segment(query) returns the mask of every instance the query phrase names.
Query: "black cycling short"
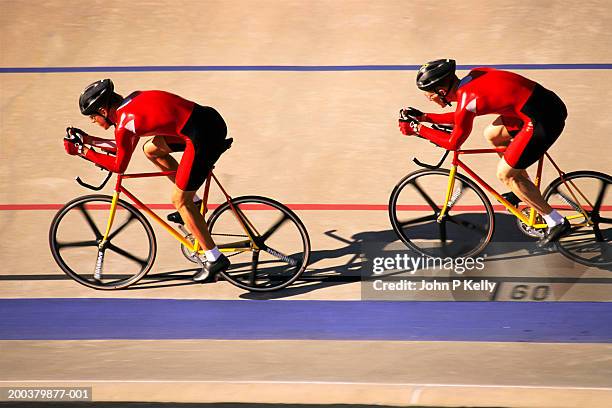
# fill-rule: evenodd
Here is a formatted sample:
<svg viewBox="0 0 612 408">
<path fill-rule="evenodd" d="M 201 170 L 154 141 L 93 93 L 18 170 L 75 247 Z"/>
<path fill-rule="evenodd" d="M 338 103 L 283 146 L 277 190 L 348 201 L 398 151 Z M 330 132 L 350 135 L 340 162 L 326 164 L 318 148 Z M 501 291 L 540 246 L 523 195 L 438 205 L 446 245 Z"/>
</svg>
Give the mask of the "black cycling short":
<svg viewBox="0 0 612 408">
<path fill-rule="evenodd" d="M 516 169 L 524 169 L 538 161 L 557 139 L 564 129 L 567 112 L 565 104 L 555 93 L 537 84 L 531 95 L 520 111 L 532 120 L 526 124 L 515 118 L 506 118 L 502 117 L 502 121 L 513 138 L 504 154 L 505 161 L 512 167 Z"/>
<path fill-rule="evenodd" d="M 181 131 L 190 140 L 185 143 L 183 139 L 175 137 L 166 137 L 166 143 L 172 152 L 184 152 L 176 174 L 176 186 L 184 191 L 196 191 L 203 183 L 224 150 L 224 141 L 227 135 L 227 125 L 221 116 L 214 108 L 195 104 L 193 111 Z"/>
</svg>

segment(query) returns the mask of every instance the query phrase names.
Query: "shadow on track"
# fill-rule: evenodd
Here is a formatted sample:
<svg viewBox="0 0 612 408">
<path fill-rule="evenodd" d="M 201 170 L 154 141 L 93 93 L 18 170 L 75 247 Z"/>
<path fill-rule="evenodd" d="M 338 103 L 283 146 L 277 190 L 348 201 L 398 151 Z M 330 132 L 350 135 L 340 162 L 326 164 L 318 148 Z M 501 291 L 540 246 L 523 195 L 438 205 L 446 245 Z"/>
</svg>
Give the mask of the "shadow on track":
<svg viewBox="0 0 612 408">
<path fill-rule="evenodd" d="M 382 253 L 390 245 L 396 245 L 406 249 L 398 239 L 393 230 L 370 231 L 357 233 L 349 238 L 341 236 L 336 229 L 325 231 L 325 235 L 339 242 L 340 246 L 334 249 L 312 251 L 309 267 L 302 277 L 289 287 L 279 291 L 259 293 L 245 292 L 239 297 L 247 299 L 275 299 L 289 297 L 331 287 L 360 281 L 363 269 L 367 262 L 364 258 L 364 248 L 369 253 Z M 542 257 L 550 254 L 551 250 L 533 250 L 534 239 L 525 236 L 517 228 L 515 218 L 507 214 L 500 213 L 496 215 L 496 230 L 491 242 L 485 251 L 492 261 L 498 262 L 521 259 Z M 124 290 L 143 290 L 156 288 L 173 287 L 201 284 L 192 281 L 192 277 L 198 268 L 189 268 L 158 273 L 150 273 L 136 284 Z M 581 256 L 585 250 L 592 250 L 594 242 L 588 240 L 574 243 L 563 250 L 562 254 L 575 262 L 588 266 L 593 266 Z M 52 275 L 44 274 L 29 274 L 27 275 L 0 275 L 0 281 L 45 281 L 68 280 L 71 278 L 63 274 Z M 571 277 L 567 276 L 563 283 L 580 283 L 581 274 L 578 268 Z M 608 265 L 598 269 L 610 272 L 612 267 Z M 330 263 L 329 260 L 347 258 L 342 262 Z M 609 243 L 605 243 L 605 250 L 609 250 Z M 606 251 L 602 256 L 609 256 Z M 517 253 L 517 249 L 524 249 Z"/>
<path fill-rule="evenodd" d="M 402 246 L 402 250 L 407 250 L 399 240 L 393 230 L 371 231 L 358 233 L 349 238 L 341 237 L 335 229 L 324 232 L 327 236 L 335 239 L 343 245 L 335 249 L 312 251 L 309 267 L 301 279 L 289 287 L 277 292 L 259 293 L 245 293 L 240 296 L 246 299 L 276 299 L 289 297 L 317 290 L 360 281 L 363 269 L 369 262 L 364 258 L 365 252 L 369 254 L 383 254 L 386 248 L 392 245 Z M 555 249 L 539 249 L 535 247 L 535 239 L 526 236 L 517 229 L 516 217 L 498 212 L 496 216 L 496 230 L 489 245 L 484 252 L 488 258 L 488 262 L 494 262 L 498 265 L 507 261 L 533 258 L 534 263 L 538 262 L 548 255 L 556 253 Z M 537 282 L 564 283 L 572 284 L 581 283 L 581 276 L 587 271 L 586 266 L 573 270 L 571 276 L 562 275 L 552 278 L 536 278 Z M 562 254 L 573 262 L 592 267 L 580 257 L 580 245 L 574 245 L 576 257 L 572 251 L 563 251 Z M 329 266 L 317 266 L 323 261 L 342 258 L 347 257 L 349 261 Z M 510 281 L 518 279 L 527 282 L 529 278 L 508 277 L 486 278 L 501 281 L 505 280 Z M 594 279 L 594 283 L 608 283 L 609 278 Z M 605 271 L 612 271 L 612 267 L 607 266 L 598 268 Z M 470 276 L 475 279 L 479 276 Z M 592 245 L 591 241 L 586 245 Z"/>
</svg>

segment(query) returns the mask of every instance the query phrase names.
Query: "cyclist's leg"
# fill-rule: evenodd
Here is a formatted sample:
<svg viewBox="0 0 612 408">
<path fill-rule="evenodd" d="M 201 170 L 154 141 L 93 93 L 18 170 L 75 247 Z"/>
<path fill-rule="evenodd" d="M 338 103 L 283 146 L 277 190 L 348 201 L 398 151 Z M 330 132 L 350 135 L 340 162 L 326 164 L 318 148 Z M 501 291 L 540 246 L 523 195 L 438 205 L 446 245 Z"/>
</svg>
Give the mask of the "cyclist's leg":
<svg viewBox="0 0 612 408">
<path fill-rule="evenodd" d="M 143 151 L 146 157 L 162 171 L 176 171 L 178 168 L 178 162 L 170 154 L 173 152 L 184 151 L 184 144 L 180 138 L 173 138 L 171 141 L 168 137 L 160 136 L 155 136 L 143 145 Z M 175 180 L 175 175 L 174 174 L 167 176 L 174 184 Z"/>
<path fill-rule="evenodd" d="M 505 158 L 501 158 L 497 167 L 497 177 L 506 185 L 524 202 L 535 208 L 540 214 L 548 214 L 552 212 L 552 208 L 544 199 L 541 193 L 535 185 L 529 178 L 526 173 L 525 169 L 520 169 L 514 168 L 506 162 Z"/>
<path fill-rule="evenodd" d="M 484 135 L 488 142 L 494 147 L 507 147 L 522 128 L 523 126 L 523 121 L 518 118 L 500 115 L 489 125 L 485 128 Z M 521 200 L 517 195 L 512 192 L 508 192 L 501 195 L 514 206 L 517 208 Z M 529 177 L 525 169 L 521 176 L 528 179 Z M 503 153 L 499 152 L 498 156 L 503 158 Z"/>
<path fill-rule="evenodd" d="M 214 248 L 215 244 L 209 231 L 203 215 L 200 212 L 193 201 L 196 191 L 185 191 L 176 185 L 172 197 L 173 204 L 181 216 L 187 228 L 196 238 L 204 250 L 210 250 Z"/>
<path fill-rule="evenodd" d="M 194 193 L 204 182 L 222 151 L 215 149 L 216 144 L 202 137 L 195 137 L 187 141 L 185 150 L 176 174 L 176 185 L 173 195 L 173 202 L 186 225 L 205 251 L 206 262 L 203 262 L 201 271 L 195 274 L 193 278 L 196 282 L 211 280 L 216 280 L 216 275 L 228 269 L 231 263 L 220 251 L 213 240 L 204 217 L 193 202 Z M 203 146 L 204 140 L 208 142 L 206 147 Z M 225 133 L 221 136 L 225 139 Z"/>
<path fill-rule="evenodd" d="M 484 135 L 488 142 L 495 147 L 505 147 L 509 146 L 515 136 L 519 133 L 523 126 L 523 122 L 519 119 L 514 117 L 509 117 L 500 115 L 489 125 L 485 128 Z M 499 157 L 503 157 L 503 153 L 498 153 Z M 525 171 L 524 177 L 529 177 Z"/>
<path fill-rule="evenodd" d="M 510 124 L 510 119 L 506 118 L 506 119 L 502 116 L 498 116 L 494 121 L 485 128 L 484 135 L 488 142 L 495 147 L 504 147 L 509 145 L 512 139 L 517 133 L 518 129 L 515 129 L 515 123 Z"/>
<path fill-rule="evenodd" d="M 512 189 L 514 193 L 537 210 L 542 215 L 548 215 L 553 211 L 552 207 L 545 201 L 540 191 L 526 175 L 525 169 L 538 161 L 557 139 L 563 128 L 564 122 L 553 126 L 549 122 L 549 126 L 544 126 L 541 121 L 532 120 L 528 122 L 512 141 L 498 164 L 497 173 L 498 178 Z"/>
<path fill-rule="evenodd" d="M 191 140 L 186 143 L 186 147 L 177 170 L 175 184 L 175 188 L 172 197 L 173 204 L 179 213 L 187 228 L 201 244 L 205 250 L 209 250 L 215 247 L 214 242 L 208 230 L 204 217 L 193 201 L 194 194 L 204 182 L 212 166 L 207 165 L 202 154 L 204 150 L 199 146 L 194 146 Z"/>
<path fill-rule="evenodd" d="M 193 199 L 193 195 L 204 182 L 223 151 L 222 144 L 227 134 L 227 128 L 222 118 L 213 108 L 196 106 L 193 116 L 182 131 L 189 137 L 176 174 L 176 187 L 173 196 L 173 202 L 187 227 L 207 251 L 215 248 L 215 244 L 210 234 L 203 216 L 192 202 L 185 202 L 186 198 Z"/>
</svg>

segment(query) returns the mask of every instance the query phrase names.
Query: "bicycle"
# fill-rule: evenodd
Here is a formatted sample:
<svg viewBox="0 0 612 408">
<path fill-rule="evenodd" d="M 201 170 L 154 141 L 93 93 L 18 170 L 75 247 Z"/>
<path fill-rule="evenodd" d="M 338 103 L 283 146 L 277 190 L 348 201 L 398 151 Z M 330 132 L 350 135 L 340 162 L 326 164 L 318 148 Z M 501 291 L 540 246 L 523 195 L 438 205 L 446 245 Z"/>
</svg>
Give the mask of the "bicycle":
<svg viewBox="0 0 612 408">
<path fill-rule="evenodd" d="M 440 168 L 451 151 L 447 150 L 436 165 L 425 164 L 414 158 L 414 162 L 423 168 L 407 175 L 393 189 L 389 202 L 389 217 L 395 233 L 411 249 L 424 256 L 462 258 L 475 256 L 482 252 L 491 240 L 495 226 L 494 207 L 479 185 L 488 191 L 509 212 L 516 217 L 516 224 L 522 233 L 533 238 L 543 238 L 547 227 L 535 209 L 528 206 L 516 207 L 482 179 L 460 159 L 461 155 L 493 153 L 503 153 L 506 147 L 479 149 L 464 149 L 453 151 L 451 170 Z M 543 197 L 555 209 L 562 213 L 572 224 L 571 232 L 554 244 L 560 252 L 580 263 L 592 266 L 607 266 L 612 264 L 612 218 L 602 216 L 602 212 L 612 211 L 608 188 L 612 181 L 612 177 L 606 173 L 584 170 L 564 173 L 547 152 L 538 162 L 534 184 L 540 190 L 544 158 L 548 159 L 559 175 L 544 190 Z M 435 126 L 440 130 L 450 132 L 451 127 Z M 464 170 L 470 178 L 457 172 L 458 168 Z M 596 254 L 589 258 L 588 251 Z"/>
<path fill-rule="evenodd" d="M 166 176 L 175 173 L 171 171 L 149 173 L 118 174 L 113 195 L 89 195 L 78 197 L 64 205 L 55 215 L 50 226 L 49 239 L 52 255 L 63 272 L 79 283 L 94 289 L 109 290 L 122 289 L 133 285 L 146 276 L 153 266 L 157 251 L 155 232 L 141 210 L 179 241 L 182 254 L 190 261 L 201 265 L 200 257 L 204 251 L 200 245 L 182 225 L 178 226 L 180 232 L 163 220 L 122 185 L 123 180 L 128 179 Z M 283 288 L 296 281 L 307 267 L 310 254 L 310 241 L 306 228 L 294 212 L 279 202 L 269 198 L 251 195 L 232 198 L 211 170 L 205 182 L 203 200 L 200 210 L 203 215 L 215 206 L 207 204 L 212 180 L 219 188 L 226 201 L 214 208 L 207 221 L 208 227 L 220 250 L 232 260 L 232 266 L 226 271 L 219 274 L 221 278 L 240 288 L 257 292 L 271 291 Z M 93 186 L 84 182 L 78 176 L 76 180 L 81 186 L 97 191 L 101 190 L 108 182 L 113 173 L 109 172 L 101 185 Z M 108 217 L 99 217 L 96 210 L 110 209 Z M 129 203 L 119 198 L 121 193 L 125 194 L 135 205 Z M 226 141 L 225 151 L 231 147 L 232 138 Z M 269 226 L 264 231 L 262 225 Z M 127 272 L 128 266 L 134 270 Z"/>
</svg>

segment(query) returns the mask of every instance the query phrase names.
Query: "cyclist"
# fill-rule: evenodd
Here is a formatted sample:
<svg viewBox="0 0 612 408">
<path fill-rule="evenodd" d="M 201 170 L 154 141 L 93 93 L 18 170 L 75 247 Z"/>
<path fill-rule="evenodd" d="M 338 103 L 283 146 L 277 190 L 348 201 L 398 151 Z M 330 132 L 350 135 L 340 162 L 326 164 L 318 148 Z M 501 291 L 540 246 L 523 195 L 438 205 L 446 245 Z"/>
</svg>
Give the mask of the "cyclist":
<svg viewBox="0 0 612 408">
<path fill-rule="evenodd" d="M 497 167 L 497 177 L 517 195 L 504 194 L 515 206 L 521 200 L 531 205 L 541 214 L 548 226 L 548 231 L 538 244 L 544 246 L 557 239 L 570 230 L 570 223 L 546 202 L 537 188 L 530 179 L 525 169 L 539 160 L 560 135 L 564 127 L 567 114 L 566 106 L 557 95 L 533 81 L 514 73 L 490 68 L 476 68 L 471 70 L 467 76 L 460 80 L 455 74 L 456 64 L 453 59 L 441 59 L 427 63 L 419 69 L 416 79 L 417 87 L 424 92 L 426 98 L 442 107 L 451 106 L 451 102 L 456 102 L 458 106 L 454 112 L 440 114 L 424 113 L 412 107 L 401 110 L 399 126 L 403 135 L 415 135 L 426 138 L 435 144 L 449 150 L 458 150 L 471 132 L 474 118 L 479 115 L 494 114 L 500 115 L 485 129 L 485 137 L 496 147 L 507 147 Z M 421 122 L 454 125 L 451 134 L 422 125 Z"/>
<path fill-rule="evenodd" d="M 163 171 L 176 171 L 176 175 L 168 176 L 175 184 L 171 200 L 178 214 L 170 214 L 177 222 L 185 220 L 187 227 L 201 244 L 205 252 L 206 260 L 202 262 L 202 269 L 192 277 L 196 281 L 214 280 L 217 274 L 230 266 L 230 261 L 221 253 L 211 237 L 204 218 L 194 202 L 198 200 L 195 192 L 204 182 L 209 172 L 226 147 L 225 139 L 227 134 L 226 124 L 220 114 L 213 107 L 202 106 L 165 91 L 135 91 L 125 98 L 114 92 L 114 83 L 109 79 L 103 79 L 88 85 L 80 95 L 79 104 L 81 113 L 106 130 L 114 126 L 114 140 L 95 137 L 75 128 L 69 128 L 70 137 L 64 139 L 65 150 L 68 154 L 81 156 L 112 172 L 124 173 L 140 137 L 155 136 L 144 144 L 143 150 L 147 158 Z M 99 148 L 114 155 L 106 155 L 87 148 L 84 144 Z M 169 153 L 184 151 L 179 164 Z"/>
</svg>

